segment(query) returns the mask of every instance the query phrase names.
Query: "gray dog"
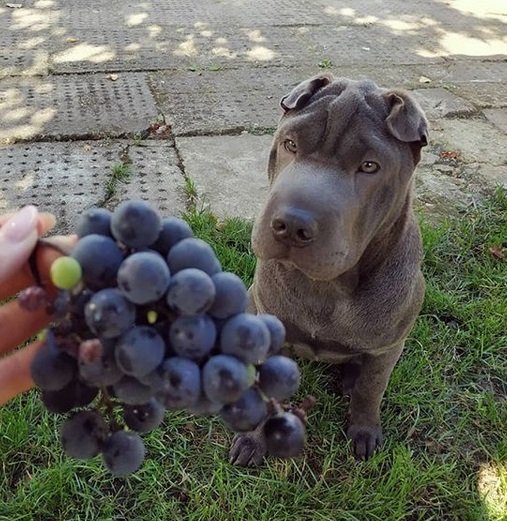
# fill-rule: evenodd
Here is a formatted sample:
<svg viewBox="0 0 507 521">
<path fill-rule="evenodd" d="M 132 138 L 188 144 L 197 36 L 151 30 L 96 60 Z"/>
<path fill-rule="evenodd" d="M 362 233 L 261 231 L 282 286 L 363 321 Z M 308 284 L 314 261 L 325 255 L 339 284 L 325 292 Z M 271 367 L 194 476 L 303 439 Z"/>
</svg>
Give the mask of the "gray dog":
<svg viewBox="0 0 507 521">
<path fill-rule="evenodd" d="M 420 269 L 422 254 L 420 233 L 412 209 L 413 173 L 428 139 L 428 123 L 420 107 L 407 92 L 382 89 L 372 82 L 335 79 L 329 75 L 319 75 L 300 84 L 281 100 L 283 114 L 273 141 L 268 168 L 270 187 L 268 198 L 255 223 L 252 236 L 253 250 L 258 260 L 251 292 L 251 312 L 276 314 L 286 326 L 288 347 L 294 354 L 307 358 L 343 364 L 343 389 L 350 397 L 348 434 L 355 456 L 362 459 L 369 458 L 382 440 L 380 405 L 391 374 L 422 304 L 424 292 L 424 280 Z M 266 451 L 261 428 L 254 432 L 236 436 L 231 449 L 231 461 L 240 465 L 259 465 Z"/>
</svg>

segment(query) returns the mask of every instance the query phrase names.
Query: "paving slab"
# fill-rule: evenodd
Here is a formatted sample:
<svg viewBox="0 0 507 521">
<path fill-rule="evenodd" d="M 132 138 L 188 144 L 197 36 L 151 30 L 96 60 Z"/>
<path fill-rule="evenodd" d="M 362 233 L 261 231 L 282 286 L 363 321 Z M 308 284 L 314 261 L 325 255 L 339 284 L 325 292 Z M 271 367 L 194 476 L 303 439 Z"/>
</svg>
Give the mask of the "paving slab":
<svg viewBox="0 0 507 521">
<path fill-rule="evenodd" d="M 413 36 L 408 37 L 402 34 L 396 34 L 373 25 L 364 26 L 349 26 L 329 27 L 324 30 L 320 27 L 307 27 L 304 34 L 320 51 L 323 57 L 329 58 L 336 65 L 398 64 L 396 65 L 413 64 L 443 63 L 444 59 L 438 54 L 438 49 L 431 41 Z"/>
<path fill-rule="evenodd" d="M 153 141 L 149 142 L 143 142 L 143 146 L 130 146 L 129 151 L 129 156 L 132 161 L 131 174 L 127 182 L 118 184 L 114 195 L 106 206 L 113 209 L 120 201 L 130 199 L 143 199 L 148 201 L 157 208 L 162 216 L 179 216 L 185 209 L 184 177 L 179 165 L 179 159 L 173 146 L 163 141 Z"/>
<path fill-rule="evenodd" d="M 492 123 L 498 128 L 507 134 L 507 108 L 499 109 L 488 109 L 482 110 L 487 119 Z"/>
<path fill-rule="evenodd" d="M 503 186 L 503 188 L 507 189 L 507 164 L 503 165 L 492 165 L 484 163 L 473 163 L 465 166 L 464 170 L 465 174 L 476 179 L 482 179 L 486 181 L 491 185 L 499 186 Z"/>
<path fill-rule="evenodd" d="M 120 162 L 119 156 L 129 142 L 125 140 L 93 141 L 18 144 L 0 147 L 0 163 L 2 167 L 0 178 L 0 212 L 11 210 L 26 204 L 36 204 L 41 210 L 53 212 L 59 220 L 58 232 L 72 231 L 83 211 L 104 201 L 105 185 L 111 174 L 112 167 Z M 144 147 L 130 147 L 129 154 L 132 161 L 130 178 L 127 184 L 118 185 L 112 205 L 122 199 L 136 197 L 148 199 L 165 213 L 179 213 L 185 207 L 179 194 L 183 178 L 177 164 L 177 158 L 173 148 L 162 142 L 148 142 Z"/>
<path fill-rule="evenodd" d="M 448 214 L 452 207 L 467 207 L 481 198 L 480 190 L 474 191 L 465 180 L 445 174 L 434 167 L 420 166 L 416 172 L 416 206 L 424 205 L 434 212 L 442 214 Z"/>
<path fill-rule="evenodd" d="M 493 38 L 499 36 L 506 36 L 502 29 L 507 24 L 507 14 L 504 8 L 504 0 L 474 1 L 433 1 L 422 4 L 418 2 L 408 2 L 404 0 L 389 0 L 388 2 L 379 0 L 357 0 L 347 3 L 342 0 L 324 0 L 325 10 L 329 18 L 340 24 L 349 22 L 364 23 L 380 23 L 394 31 L 399 31 L 403 30 L 413 32 L 421 27 L 430 28 L 436 33 L 442 32 L 443 28 L 453 28 L 462 32 L 466 28 L 466 34 L 472 37 Z"/>
<path fill-rule="evenodd" d="M 467 99 L 479 107 L 486 108 L 496 108 L 507 107 L 507 89 L 504 81 L 500 82 L 490 82 L 464 83 L 449 85 L 449 87 L 454 93 Z"/>
<path fill-rule="evenodd" d="M 301 81 L 318 72 L 318 67 L 310 68 L 301 67 L 301 69 L 264 68 L 261 73 L 256 69 L 224 70 L 213 72 L 205 71 L 201 73 L 186 71 L 153 73 L 150 77 L 150 82 L 157 104 L 171 124 L 176 135 L 222 134 L 244 130 L 275 128 L 281 113 L 278 102 L 284 94 Z"/>
<path fill-rule="evenodd" d="M 267 173 L 267 163 L 272 137 L 267 135 L 261 136 L 245 134 L 237 136 L 206 137 L 182 137 L 176 139 L 176 145 L 182 159 L 186 175 L 195 182 L 200 204 L 211 207 L 212 211 L 219 217 L 240 217 L 252 219 L 258 214 L 266 198 L 268 185 Z"/>
<path fill-rule="evenodd" d="M 467 59 L 459 61 L 448 61 L 444 64 L 427 64 L 421 67 L 422 73 L 434 82 L 451 85 L 468 84 L 478 84 L 478 86 L 485 83 L 505 83 L 507 80 L 507 63 L 504 56 L 504 61 L 488 61 L 480 62 Z"/>
<path fill-rule="evenodd" d="M 92 28 L 80 28 L 52 37 L 51 71 L 55 73 L 64 73 L 94 71 L 114 71 L 125 70 L 136 71 L 166 69 L 228 68 L 264 66 L 298 66 L 302 63 L 315 64 L 319 62 L 319 55 L 309 41 L 305 41 L 297 28 L 287 27 L 274 27 L 253 29 L 246 27 L 232 27 L 214 24 L 204 28 L 191 26 L 177 28 L 157 26 L 156 30 L 152 27 L 143 26 L 139 27 L 102 29 Z"/>
<path fill-rule="evenodd" d="M 130 26 L 159 24 L 171 26 L 194 25 L 202 26 L 213 23 L 223 23 L 227 25 L 256 25 L 284 25 L 321 24 L 325 23 L 330 19 L 321 7 L 318 1 L 316 9 L 309 9 L 307 0 L 257 0 L 253 2 L 246 0 L 154 0 L 143 2 L 114 0 L 107 3 L 107 7 L 101 0 L 91 0 L 84 3 L 80 0 L 55 0 L 55 9 L 62 9 L 62 22 L 68 27 L 104 27 L 109 22 L 119 25 L 124 24 Z"/>
<path fill-rule="evenodd" d="M 438 126 L 432 134 L 432 141 L 440 143 L 444 149 L 459 152 L 461 160 L 467 163 L 488 163 L 494 166 L 501 166 L 507 164 L 507 135 L 498 131 L 496 127 L 487 121 L 480 119 L 457 119 L 447 120 L 443 119 L 438 121 Z"/>
<path fill-rule="evenodd" d="M 431 88 L 413 90 L 412 93 L 419 102 L 429 119 L 453 116 L 465 116 L 474 114 L 478 110 L 473 104 L 441 87 Z"/>
<path fill-rule="evenodd" d="M 113 82 L 108 75 L 76 75 L 54 76 L 43 78 L 10 78 L 0 81 L 0 142 L 8 140 L 74 136 L 120 136 L 145 129 L 157 114 L 157 109 L 147 83 L 145 74 L 139 73 L 123 73 Z"/>
<path fill-rule="evenodd" d="M 47 51 L 41 50 L 18 50 L 7 48 L 0 48 L 0 79 L 11 76 L 46 76 L 48 72 L 49 55 Z"/>
</svg>

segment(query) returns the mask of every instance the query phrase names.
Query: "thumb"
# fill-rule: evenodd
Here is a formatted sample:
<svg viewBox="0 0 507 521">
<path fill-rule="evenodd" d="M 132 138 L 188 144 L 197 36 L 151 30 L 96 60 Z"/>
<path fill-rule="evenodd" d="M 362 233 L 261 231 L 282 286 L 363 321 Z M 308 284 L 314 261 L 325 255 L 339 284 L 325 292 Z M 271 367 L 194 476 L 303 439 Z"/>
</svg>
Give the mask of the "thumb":
<svg viewBox="0 0 507 521">
<path fill-rule="evenodd" d="M 0 282 L 4 281 L 10 277 L 20 269 L 27 260 L 32 252 L 38 240 L 38 212 L 36 207 L 31 205 L 23 208 L 3 223 L 0 229 Z"/>
</svg>

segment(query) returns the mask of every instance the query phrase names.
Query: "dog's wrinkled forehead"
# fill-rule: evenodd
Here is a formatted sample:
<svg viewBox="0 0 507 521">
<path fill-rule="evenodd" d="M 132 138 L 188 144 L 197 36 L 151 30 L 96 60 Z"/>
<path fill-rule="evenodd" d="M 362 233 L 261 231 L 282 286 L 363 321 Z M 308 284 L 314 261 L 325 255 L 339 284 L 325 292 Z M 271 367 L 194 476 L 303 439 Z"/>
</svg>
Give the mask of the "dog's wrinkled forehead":
<svg viewBox="0 0 507 521">
<path fill-rule="evenodd" d="M 339 78 L 332 81 L 319 88 L 319 83 L 308 80 L 308 83 L 304 82 L 298 86 L 290 93 L 281 100 L 281 105 L 285 112 L 284 116 L 288 118 L 309 112 L 316 112 L 320 110 L 330 113 L 340 113 L 342 119 L 346 120 L 361 107 L 361 112 L 370 112 L 382 120 L 386 118 L 388 114 L 387 106 L 380 96 L 386 91 L 369 80 L 356 81 L 343 78 Z"/>
<path fill-rule="evenodd" d="M 282 98 L 280 104 L 284 111 L 283 120 L 291 119 L 296 116 L 322 111 L 324 118 L 331 120 L 334 114 L 338 114 L 342 124 L 346 124 L 355 113 L 385 128 L 396 138 L 403 142 L 419 143 L 421 147 L 426 145 L 428 141 L 428 124 L 423 112 L 415 100 L 405 91 L 389 90 L 378 87 L 373 81 L 367 80 L 356 81 L 343 78 L 336 79 L 330 75 L 319 75 L 303 82 L 293 88 L 291 92 Z"/>
</svg>

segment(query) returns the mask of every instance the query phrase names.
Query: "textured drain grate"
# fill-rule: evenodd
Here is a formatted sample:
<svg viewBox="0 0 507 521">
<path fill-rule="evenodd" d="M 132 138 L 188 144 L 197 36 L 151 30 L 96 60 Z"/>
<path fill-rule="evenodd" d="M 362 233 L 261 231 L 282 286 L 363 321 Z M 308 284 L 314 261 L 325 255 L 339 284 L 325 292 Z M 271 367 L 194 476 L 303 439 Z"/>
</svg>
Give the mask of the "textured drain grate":
<svg viewBox="0 0 507 521">
<path fill-rule="evenodd" d="M 106 134 L 114 136 L 137 131 L 147 127 L 149 122 L 156 116 L 157 111 L 143 74 L 123 73 L 114 82 L 106 75 L 59 76 L 42 79 L 8 79 L 0 82 L 0 119 L 3 123 L 0 133 L 0 140 L 12 139 L 23 139 L 48 136 L 52 137 L 93 135 L 100 136 Z"/>
<path fill-rule="evenodd" d="M 21 144 L 0 148 L 0 163 L 2 167 L 0 178 L 0 211 L 10 210 L 26 204 L 35 204 L 42 210 L 55 213 L 59 222 L 59 231 L 73 230 L 79 217 L 84 210 L 101 202 L 104 198 L 106 182 L 110 179 L 113 166 L 119 164 L 119 154 L 128 142 L 120 140 L 106 143 L 93 142 L 45 143 Z M 130 177 L 126 184 L 118 184 L 115 191 L 115 200 L 138 197 L 150 200 L 165 213 L 179 213 L 183 208 L 180 185 L 183 179 L 179 170 L 174 149 L 165 144 L 147 142 L 147 146 L 130 148 L 129 154 L 132 160 Z"/>
</svg>

